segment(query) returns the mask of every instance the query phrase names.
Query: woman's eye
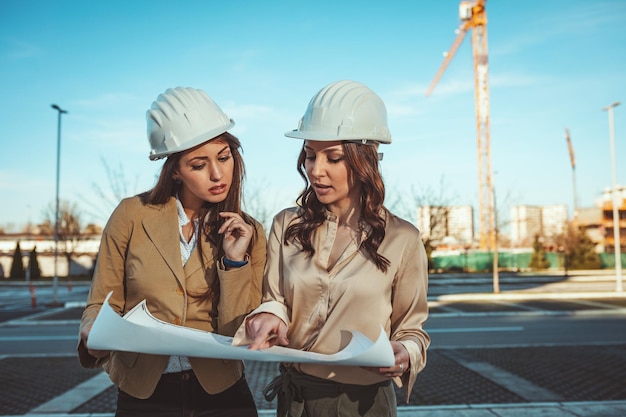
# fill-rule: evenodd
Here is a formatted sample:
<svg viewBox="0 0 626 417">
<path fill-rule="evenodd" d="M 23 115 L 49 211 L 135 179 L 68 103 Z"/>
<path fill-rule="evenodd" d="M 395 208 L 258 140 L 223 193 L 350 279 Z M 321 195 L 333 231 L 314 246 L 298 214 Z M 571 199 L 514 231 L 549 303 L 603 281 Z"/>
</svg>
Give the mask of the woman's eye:
<svg viewBox="0 0 626 417">
<path fill-rule="evenodd" d="M 221 156 L 217 159 L 221 162 L 225 162 L 229 160 L 229 159 L 233 156 L 229 154 L 230 155 Z"/>
<path fill-rule="evenodd" d="M 203 163 L 204 164 L 192 165 L 191 169 L 195 171 L 200 170 L 201 170 L 207 165 Z"/>
<path fill-rule="evenodd" d="M 305 159 L 310 161 L 315 160 L 315 155 L 307 155 L 306 154 Z"/>
<path fill-rule="evenodd" d="M 337 158 L 328 158 L 329 163 L 338 163 L 342 161 L 343 159 L 343 157 L 339 157 Z"/>
</svg>

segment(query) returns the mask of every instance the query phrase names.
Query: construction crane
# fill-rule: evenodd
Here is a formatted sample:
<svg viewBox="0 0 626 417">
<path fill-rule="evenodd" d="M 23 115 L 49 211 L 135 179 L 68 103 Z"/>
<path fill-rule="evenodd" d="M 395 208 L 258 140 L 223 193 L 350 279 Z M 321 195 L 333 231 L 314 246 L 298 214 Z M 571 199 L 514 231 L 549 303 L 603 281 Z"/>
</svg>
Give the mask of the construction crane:
<svg viewBox="0 0 626 417">
<path fill-rule="evenodd" d="M 478 151 L 479 203 L 479 244 L 481 250 L 493 250 L 496 246 L 494 202 L 494 193 L 492 180 L 491 151 L 489 117 L 488 56 L 487 39 L 487 21 L 485 5 L 486 0 L 478 0 L 474 1 L 460 1 L 459 12 L 461 22 L 457 32 L 458 34 L 450 50 L 445 54 L 445 58 L 434 79 L 426 92 L 427 97 L 431 94 L 463 40 L 468 31 L 472 29 L 472 43 L 474 70 L 476 121 Z"/>
<path fill-rule="evenodd" d="M 565 133 L 570 159 L 572 169 L 573 187 L 573 197 L 574 209 L 573 214 L 574 220 L 577 220 L 578 208 L 578 203 L 576 187 L 575 161 L 575 157 L 574 150 L 571 140 L 569 130 L 568 128 L 565 128 Z"/>
</svg>

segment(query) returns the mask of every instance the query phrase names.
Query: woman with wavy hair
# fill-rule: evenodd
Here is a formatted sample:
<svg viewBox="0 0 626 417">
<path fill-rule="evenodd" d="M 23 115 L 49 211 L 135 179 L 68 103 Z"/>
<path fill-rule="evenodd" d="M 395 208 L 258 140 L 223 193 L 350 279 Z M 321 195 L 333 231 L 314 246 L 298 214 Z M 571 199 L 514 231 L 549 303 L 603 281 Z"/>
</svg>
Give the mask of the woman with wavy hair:
<svg viewBox="0 0 626 417">
<path fill-rule="evenodd" d="M 391 142 L 384 102 L 365 85 L 351 81 L 339 81 L 325 87 L 313 97 L 297 129 L 285 135 L 305 141 L 298 159 L 298 170 L 307 185 L 298 200 L 298 206 L 283 210 L 275 216 L 269 238 L 264 283 L 263 303 L 248 316 L 237 332 L 234 343 L 249 345 L 251 349 L 261 349 L 276 345 L 333 355 L 349 343 L 349 331 L 355 330 L 375 341 L 383 328 L 389 337 L 395 358 L 395 366 L 371 368 L 325 364 L 281 364 L 281 375 L 268 386 L 265 393 L 268 400 L 278 393 L 278 416 L 377 416 L 395 416 L 397 405 L 392 380 L 410 392 L 418 373 L 424 368 L 430 339 L 422 327 L 428 316 L 427 297 L 427 258 L 419 232 L 412 224 L 397 217 L 384 207 L 385 187 L 379 168 L 378 144 Z"/>
</svg>

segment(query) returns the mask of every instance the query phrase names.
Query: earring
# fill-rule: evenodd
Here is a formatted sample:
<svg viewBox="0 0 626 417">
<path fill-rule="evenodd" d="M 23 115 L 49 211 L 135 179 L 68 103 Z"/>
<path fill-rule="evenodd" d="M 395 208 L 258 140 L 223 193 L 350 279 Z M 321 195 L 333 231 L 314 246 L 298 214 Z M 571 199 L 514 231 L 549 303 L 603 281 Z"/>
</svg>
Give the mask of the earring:
<svg viewBox="0 0 626 417">
<path fill-rule="evenodd" d="M 182 182 L 180 178 L 175 178 L 174 181 L 177 185 L 180 185 Z"/>
</svg>

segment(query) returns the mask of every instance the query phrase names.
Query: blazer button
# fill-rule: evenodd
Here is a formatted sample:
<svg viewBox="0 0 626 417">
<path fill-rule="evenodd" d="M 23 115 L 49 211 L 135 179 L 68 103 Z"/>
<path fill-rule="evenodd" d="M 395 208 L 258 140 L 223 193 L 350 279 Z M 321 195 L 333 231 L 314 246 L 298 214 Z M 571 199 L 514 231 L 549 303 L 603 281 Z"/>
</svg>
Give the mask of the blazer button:
<svg viewBox="0 0 626 417">
<path fill-rule="evenodd" d="M 181 320 L 178 318 L 177 317 L 174 321 L 174 324 L 177 325 L 181 325 Z"/>
<path fill-rule="evenodd" d="M 177 288 L 176 291 L 178 295 L 183 295 L 183 290 L 181 288 Z"/>
</svg>

